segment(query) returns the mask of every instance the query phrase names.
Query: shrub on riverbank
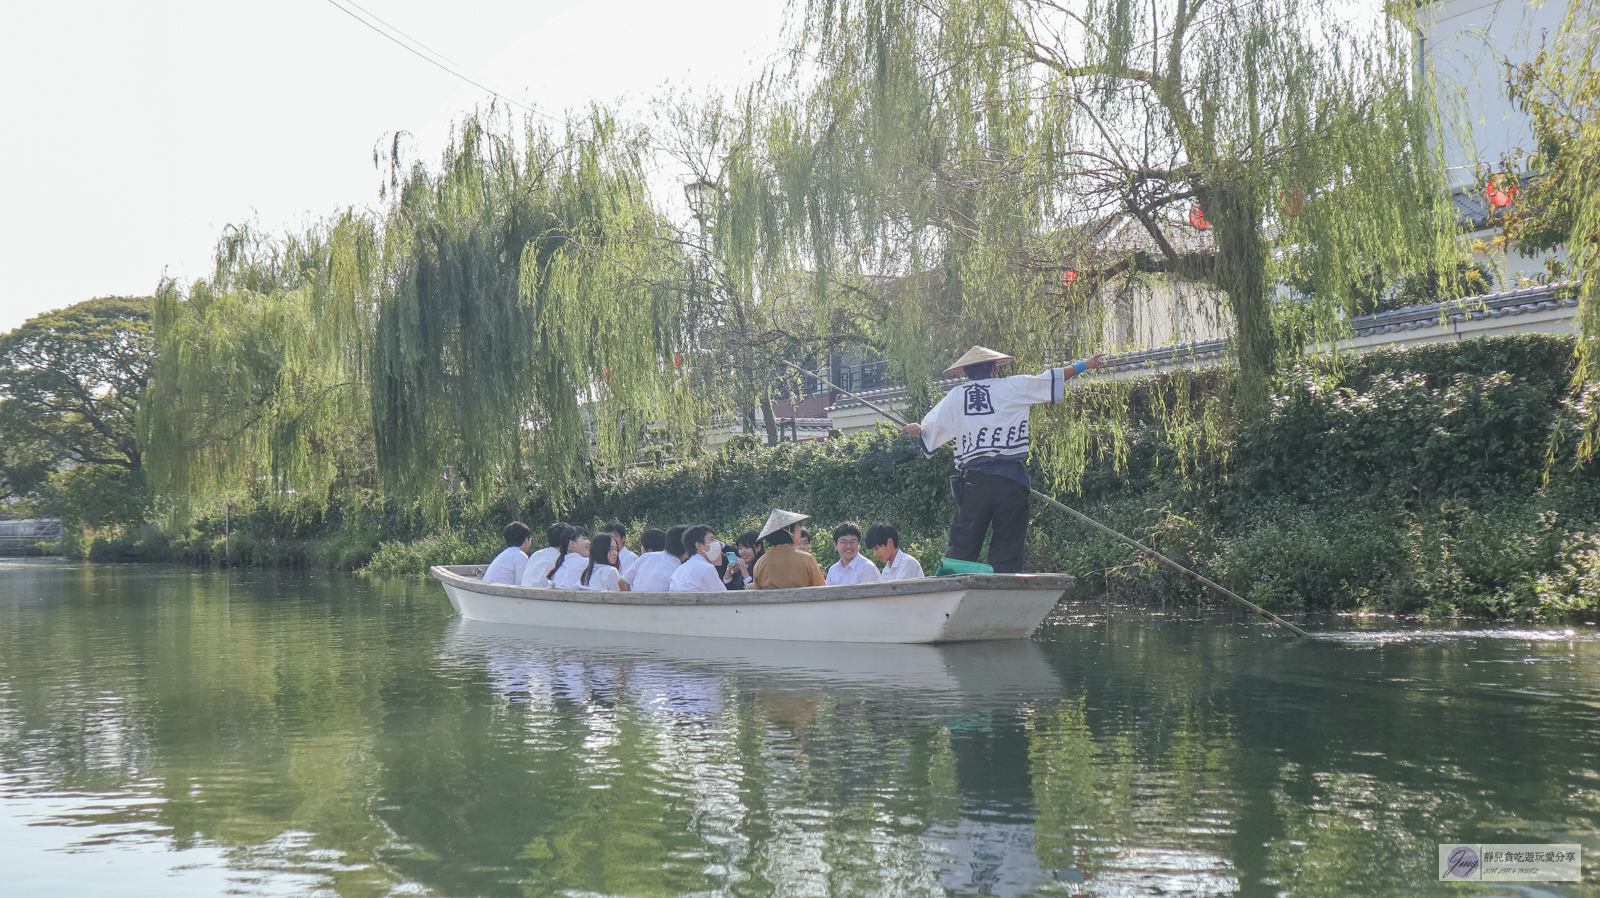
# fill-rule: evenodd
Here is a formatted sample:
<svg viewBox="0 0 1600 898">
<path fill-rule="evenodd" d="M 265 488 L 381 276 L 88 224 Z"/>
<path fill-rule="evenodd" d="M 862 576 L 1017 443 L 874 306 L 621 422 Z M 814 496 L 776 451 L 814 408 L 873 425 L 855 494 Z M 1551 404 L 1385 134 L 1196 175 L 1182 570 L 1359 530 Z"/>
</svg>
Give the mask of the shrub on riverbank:
<svg viewBox="0 0 1600 898">
<path fill-rule="evenodd" d="M 1280 375 L 1269 415 L 1252 429 L 1196 437 L 1199 417 L 1172 414 L 1177 406 L 1227 402 L 1234 372 L 1224 369 L 1151 378 L 1129 386 L 1095 386 L 1074 394 L 1075 404 L 1119 403 L 1120 421 L 1088 429 L 1087 461 L 1079 476 L 1052 475 L 1035 459 L 1036 486 L 1275 609 L 1419 611 L 1512 617 L 1556 616 L 1600 607 L 1600 476 L 1573 466 L 1565 412 L 1573 346 L 1563 337 L 1524 335 L 1378 352 L 1345 360 L 1337 370 L 1297 368 Z M 218 563 L 309 564 L 418 576 L 431 564 L 486 561 L 496 552 L 503 522 L 517 516 L 539 531 L 554 516 L 589 526 L 622 519 L 635 539 L 642 527 L 706 522 L 727 539 L 759 524 L 773 505 L 812 513 L 819 560 L 834 559 L 826 533 L 838 520 L 893 521 L 926 570 L 936 566 L 953 508 L 946 481 L 952 467 L 947 449 L 927 462 L 915 442 L 888 427 L 867 434 L 767 448 L 747 439 L 666 469 L 633 469 L 599 479 L 559 511 L 539 492 L 506 493 L 486 514 L 452 506 L 450 529 L 435 533 L 419 515 L 392 502 L 323 511 L 304 497 L 272 496 L 231 513 L 204 518 L 182 536 L 137 535 L 124 546 L 95 544 L 94 557 L 141 556 Z M 1201 599 L 1196 587 L 1037 502 L 1027 551 L 1030 568 L 1078 575 L 1080 594 L 1167 601 Z"/>
</svg>

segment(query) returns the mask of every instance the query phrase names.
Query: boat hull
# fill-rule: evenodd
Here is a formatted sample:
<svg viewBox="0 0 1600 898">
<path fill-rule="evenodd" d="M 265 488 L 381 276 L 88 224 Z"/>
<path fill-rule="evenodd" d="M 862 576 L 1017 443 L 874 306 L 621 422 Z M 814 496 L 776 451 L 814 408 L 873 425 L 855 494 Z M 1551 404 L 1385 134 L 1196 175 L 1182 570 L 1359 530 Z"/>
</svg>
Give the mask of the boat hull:
<svg viewBox="0 0 1600 898">
<path fill-rule="evenodd" d="M 1061 575 L 970 575 L 845 586 L 704 593 L 637 593 L 532 589 L 481 583 L 482 566 L 437 566 L 430 573 L 441 582 L 454 609 L 465 619 L 522 625 L 665 635 L 835 642 L 932 643 L 1025 638 L 1035 630 L 1073 580 Z"/>
</svg>

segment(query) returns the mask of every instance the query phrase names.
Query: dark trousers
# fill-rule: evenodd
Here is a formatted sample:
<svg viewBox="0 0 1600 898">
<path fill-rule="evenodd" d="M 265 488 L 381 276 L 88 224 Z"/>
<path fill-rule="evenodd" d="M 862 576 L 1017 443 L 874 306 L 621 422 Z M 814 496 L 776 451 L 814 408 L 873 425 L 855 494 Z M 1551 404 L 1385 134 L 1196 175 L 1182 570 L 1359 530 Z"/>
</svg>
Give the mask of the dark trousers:
<svg viewBox="0 0 1600 898">
<path fill-rule="evenodd" d="M 958 560 L 977 562 L 986 536 L 992 524 L 993 532 L 987 563 L 1000 573 L 1014 573 L 1022 571 L 1026 530 L 1030 517 L 1030 489 L 1012 479 L 970 470 L 964 474 L 963 497 L 957 508 L 950 532 L 946 557 Z"/>
</svg>

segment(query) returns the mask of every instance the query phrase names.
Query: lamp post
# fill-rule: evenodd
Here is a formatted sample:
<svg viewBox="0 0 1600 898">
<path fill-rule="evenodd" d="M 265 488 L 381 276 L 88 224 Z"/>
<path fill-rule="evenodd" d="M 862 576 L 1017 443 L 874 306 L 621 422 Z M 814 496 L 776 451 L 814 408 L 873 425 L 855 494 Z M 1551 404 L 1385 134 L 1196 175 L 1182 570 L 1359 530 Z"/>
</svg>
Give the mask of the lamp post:
<svg viewBox="0 0 1600 898">
<path fill-rule="evenodd" d="M 719 189 L 716 184 L 702 177 L 685 185 L 684 190 L 692 215 L 700 224 L 703 230 L 712 212 Z"/>
</svg>

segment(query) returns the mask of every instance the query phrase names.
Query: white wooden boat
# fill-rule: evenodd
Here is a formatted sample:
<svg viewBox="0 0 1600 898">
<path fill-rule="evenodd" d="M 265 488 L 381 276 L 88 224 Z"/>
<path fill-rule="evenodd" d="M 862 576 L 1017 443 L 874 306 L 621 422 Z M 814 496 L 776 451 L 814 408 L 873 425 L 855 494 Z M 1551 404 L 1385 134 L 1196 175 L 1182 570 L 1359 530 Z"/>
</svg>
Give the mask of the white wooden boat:
<svg viewBox="0 0 1600 898">
<path fill-rule="evenodd" d="M 443 584 L 453 608 L 466 619 L 536 626 L 667 635 L 834 642 L 931 643 L 1027 638 L 1038 626 L 1074 580 L 1060 574 L 977 574 L 843 586 L 721 592 L 617 592 L 541 589 L 482 583 L 483 565 L 432 567 L 431 574 Z"/>
</svg>

